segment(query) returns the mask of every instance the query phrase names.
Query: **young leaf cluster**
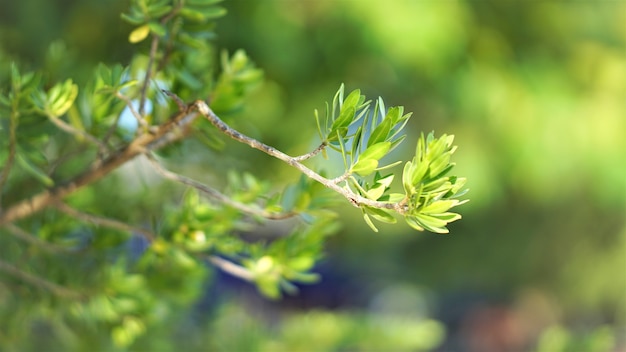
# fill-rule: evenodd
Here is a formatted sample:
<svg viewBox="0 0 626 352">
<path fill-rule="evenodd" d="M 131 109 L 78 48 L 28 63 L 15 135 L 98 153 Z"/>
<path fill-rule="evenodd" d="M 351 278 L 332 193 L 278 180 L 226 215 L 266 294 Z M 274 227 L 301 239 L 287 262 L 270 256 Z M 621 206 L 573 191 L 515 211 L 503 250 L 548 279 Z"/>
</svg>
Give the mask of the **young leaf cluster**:
<svg viewBox="0 0 626 352">
<path fill-rule="evenodd" d="M 388 155 L 405 139 L 406 135 L 401 134 L 412 113 L 405 114 L 402 105 L 386 109 L 383 99 L 379 97 L 370 113 L 371 102 L 361 95 L 359 90 L 354 90 L 344 98 L 344 86 L 342 85 L 334 96 L 332 107 L 327 104 L 324 120 L 320 119 L 318 111 L 314 112 L 323 146 L 328 146 L 342 154 L 346 172 L 335 180 L 346 183 L 347 188 L 370 202 L 356 202 L 363 212 L 364 220 L 374 231 L 378 231 L 371 218 L 387 223 L 396 223 L 395 213 L 401 214 L 410 226 L 421 231 L 426 230 L 437 233 L 447 233 L 447 224 L 460 218 L 459 214 L 448 212 L 451 208 L 465 202 L 457 199 L 466 192 L 461 190 L 466 179 L 447 175 L 454 165 L 449 160 L 455 149 L 452 145 L 453 136 L 444 135 L 436 140 L 432 132 L 425 141 L 423 133 L 418 142 L 415 158 L 405 165 L 402 181 L 405 193 L 390 192 L 395 177 L 393 173 L 385 174 L 381 172 L 400 164 L 400 161 L 381 166 L 381 159 Z"/>
<path fill-rule="evenodd" d="M 460 214 L 448 212 L 452 208 L 468 201 L 457 199 L 467 192 L 462 189 L 467 179 L 459 177 L 447 175 L 454 165 L 449 159 L 456 149 L 452 144 L 454 136 L 445 134 L 437 139 L 431 132 L 425 140 L 423 133 L 417 143 L 415 156 L 412 161 L 405 163 L 402 180 L 405 193 L 403 204 L 407 209 L 405 217 L 408 224 L 418 230 L 426 230 L 437 233 L 447 233 L 446 224 L 461 218 Z"/>
</svg>

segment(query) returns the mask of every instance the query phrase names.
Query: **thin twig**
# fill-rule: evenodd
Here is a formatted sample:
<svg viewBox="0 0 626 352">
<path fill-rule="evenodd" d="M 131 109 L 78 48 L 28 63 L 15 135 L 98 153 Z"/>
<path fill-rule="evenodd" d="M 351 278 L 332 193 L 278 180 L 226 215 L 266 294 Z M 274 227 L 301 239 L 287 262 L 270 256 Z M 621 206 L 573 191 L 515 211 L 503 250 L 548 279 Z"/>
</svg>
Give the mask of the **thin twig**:
<svg viewBox="0 0 626 352">
<path fill-rule="evenodd" d="M 245 267 L 241 266 L 226 260 L 217 256 L 211 255 L 206 257 L 211 263 L 223 271 L 246 281 L 254 281 L 255 278 L 253 273 Z"/>
<path fill-rule="evenodd" d="M 15 237 L 32 245 L 34 245 L 47 251 L 53 253 L 65 253 L 70 252 L 68 248 L 45 241 L 38 237 L 28 232 L 13 224 L 10 223 L 3 226 Z"/>
<path fill-rule="evenodd" d="M 177 174 L 166 169 L 159 163 L 155 156 L 150 153 L 146 153 L 146 156 L 155 170 L 165 178 L 181 183 L 194 188 L 202 192 L 213 199 L 250 215 L 263 217 L 263 218 L 276 220 L 290 218 L 298 214 L 292 212 L 282 213 L 273 213 L 242 203 L 236 201 L 214 189 L 202 183 L 182 175 Z"/>
<path fill-rule="evenodd" d="M 351 175 L 352 174 L 348 172 L 344 173 L 344 174 L 329 180 L 331 182 L 335 184 L 338 184 L 348 179 Z"/>
<path fill-rule="evenodd" d="M 316 148 L 312 151 L 306 154 L 301 155 L 296 157 L 293 157 L 293 159 L 300 162 L 311 158 L 315 156 L 325 149 L 327 145 L 324 141 Z"/>
<path fill-rule="evenodd" d="M 47 169 L 47 174 L 54 174 L 59 167 L 63 164 L 69 160 L 73 160 L 77 156 L 85 152 L 85 149 L 77 149 L 69 151 L 59 151 L 61 155 L 57 158 L 51 161 L 51 162 Z"/>
<path fill-rule="evenodd" d="M 147 64 L 145 77 L 142 85 L 140 98 L 139 109 L 139 115 L 143 117 L 145 110 L 145 104 L 147 92 L 148 84 L 151 78 L 152 74 L 152 66 L 153 66 L 158 47 L 159 37 L 153 33 L 149 55 L 149 60 Z"/>
<path fill-rule="evenodd" d="M 142 117 L 142 116 L 134 107 L 131 100 L 127 97 L 119 92 L 115 92 L 115 96 L 124 101 L 126 105 L 131 113 L 135 118 L 140 126 L 144 128 L 139 130 L 143 131 L 148 125 L 147 121 Z"/>
<path fill-rule="evenodd" d="M 152 241 L 155 239 L 155 235 L 151 232 L 142 228 L 132 226 L 117 220 L 85 213 L 75 209 L 62 202 L 57 202 L 54 206 L 61 211 L 82 221 L 88 222 L 96 225 L 139 234 L 146 238 L 147 240 Z"/>
<path fill-rule="evenodd" d="M 8 180 L 9 174 L 14 162 L 16 153 L 16 133 L 18 113 L 14 108 L 9 119 L 9 153 L 5 165 L 2 170 L 0 174 L 0 214 L 2 211 L 2 199 L 3 189 L 6 182 Z"/>
<path fill-rule="evenodd" d="M 204 101 L 197 100 L 193 105 L 201 115 L 202 115 L 212 124 L 221 131 L 228 136 L 255 149 L 257 149 L 286 163 L 297 169 L 308 177 L 318 182 L 340 194 L 350 201 L 355 207 L 359 207 L 363 205 L 376 208 L 388 209 L 392 209 L 401 214 L 405 214 L 406 210 L 400 203 L 390 203 L 371 200 L 354 193 L 351 189 L 342 187 L 330 180 L 320 175 L 307 167 L 292 157 L 274 148 L 247 136 L 233 129 L 221 120 L 208 106 Z"/>
<path fill-rule="evenodd" d="M 179 111 L 184 111 L 187 107 L 187 106 L 182 100 L 182 99 L 175 94 L 167 90 L 163 89 L 161 89 L 162 92 L 169 97 L 174 100 L 177 105 L 179 109 Z"/>
<path fill-rule="evenodd" d="M 4 261 L 0 260 L 0 270 L 8 274 L 34 286 L 48 291 L 60 297 L 70 299 L 82 298 L 84 296 L 78 292 L 72 290 L 52 282 L 33 274 L 24 271 Z"/>
<path fill-rule="evenodd" d="M 174 42 L 173 38 L 176 38 L 177 33 L 173 29 L 172 27 L 172 31 L 168 35 L 168 40 L 165 49 L 158 66 L 157 67 L 157 72 L 163 69 L 169 59 L 171 53 L 173 48 L 173 42 Z M 161 19 L 160 24 L 164 25 L 177 15 L 184 5 L 184 1 L 177 1 L 175 7 L 165 16 Z"/>
<path fill-rule="evenodd" d="M 115 119 L 108 129 L 102 140 L 103 143 L 107 144 L 110 138 L 111 138 L 118 127 L 119 122 L 121 118 L 122 113 L 118 113 L 115 118 Z"/>
<path fill-rule="evenodd" d="M 78 138 L 83 138 L 97 146 L 101 155 L 105 155 L 108 151 L 108 147 L 99 140 L 86 132 L 76 128 L 57 117 L 49 115 L 50 120 L 60 129 L 68 133 L 80 137 Z"/>
</svg>

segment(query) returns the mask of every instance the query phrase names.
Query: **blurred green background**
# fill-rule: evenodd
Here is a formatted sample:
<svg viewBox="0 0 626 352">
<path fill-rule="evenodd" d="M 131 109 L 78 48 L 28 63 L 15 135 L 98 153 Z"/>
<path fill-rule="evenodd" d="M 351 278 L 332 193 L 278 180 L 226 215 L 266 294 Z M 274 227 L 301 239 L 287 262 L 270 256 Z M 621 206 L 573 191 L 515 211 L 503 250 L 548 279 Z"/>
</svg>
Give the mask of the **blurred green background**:
<svg viewBox="0 0 626 352">
<path fill-rule="evenodd" d="M 565 345 L 577 351 L 624 347 L 626 316 L 626 22 L 626 1 L 551 2 L 513 1 L 306 0 L 224 1 L 229 14 L 218 22 L 216 47 L 232 52 L 242 47 L 266 74 L 266 83 L 252 94 L 246 109 L 234 117 L 245 132 L 288 153 L 302 154 L 316 144 L 313 108 L 321 109 L 343 81 L 348 90 L 359 88 L 371 99 L 381 95 L 388 105 L 402 105 L 414 112 L 407 140 L 397 156 L 408 161 L 420 131 L 455 134 L 457 174 L 468 177 L 470 202 L 459 209 L 464 218 L 450 226 L 451 235 L 420 234 L 401 224 L 381 227 L 380 234 L 371 232 L 354 209 L 342 208 L 343 228 L 328 244 L 327 257 L 319 267 L 324 280 L 281 302 L 268 302 L 256 296 L 252 287 L 220 275 L 203 304 L 213 306 L 217 296 L 221 306 L 212 308 L 211 332 L 225 341 L 214 345 L 227 350 L 269 349 L 326 350 L 352 339 L 372 348 L 390 346 L 391 341 L 411 351 L 439 344 L 438 350 L 496 351 L 541 350 L 552 352 Z M 0 54 L 3 64 L 13 59 L 29 69 L 46 68 L 49 75 L 85 81 L 98 61 L 128 63 L 133 48 L 126 40 L 130 27 L 118 20 L 127 3 L 113 0 L 29 0 L 0 3 Z M 290 168 L 244 147 L 234 149 L 236 167 L 284 184 L 297 176 Z M 418 330 L 435 342 L 419 346 Z M 362 342 L 371 334 L 381 337 L 375 342 Z M 62 51 L 70 52 L 72 60 L 59 58 Z M 395 337 L 380 326 L 392 326 Z M 269 339 L 268 323 L 275 334 Z"/>
</svg>

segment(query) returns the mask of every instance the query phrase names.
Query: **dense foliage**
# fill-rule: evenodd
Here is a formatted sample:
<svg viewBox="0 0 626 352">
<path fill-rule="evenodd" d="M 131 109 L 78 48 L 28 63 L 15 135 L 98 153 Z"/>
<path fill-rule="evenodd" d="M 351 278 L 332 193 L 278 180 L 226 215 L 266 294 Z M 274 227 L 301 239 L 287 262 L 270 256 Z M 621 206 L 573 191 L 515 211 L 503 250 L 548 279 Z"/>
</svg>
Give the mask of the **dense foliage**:
<svg viewBox="0 0 626 352">
<path fill-rule="evenodd" d="M 625 157 L 626 36 L 623 27 L 626 3 L 619 1 L 581 2 L 479 2 L 398 0 L 383 2 L 337 1 L 229 0 L 220 4 L 229 13 L 218 20 L 213 44 L 185 63 L 215 68 L 210 72 L 198 68 L 185 76 L 186 81 L 217 84 L 225 63 L 240 55 L 251 57 L 264 74 L 231 111 L 218 111 L 215 99 L 208 103 L 229 126 L 290 155 L 301 155 L 320 146 L 314 109 L 324 123 L 326 102 L 344 81 L 346 97 L 355 87 L 372 99 L 371 112 L 381 95 L 388 106 L 401 105 L 414 114 L 403 128 L 408 138 L 379 163 L 382 167 L 396 160 L 413 161 L 420 131 L 455 134 L 457 173 L 468 177 L 472 201 L 460 207 L 464 219 L 447 225 L 453 236 L 436 236 L 415 231 L 397 214 L 398 224 L 387 224 L 368 214 L 379 234 L 372 233 L 360 210 L 330 190 L 322 208 L 338 210 L 333 236 L 324 238 L 324 256 L 309 273 L 321 274 L 317 284 L 295 284 L 300 293 L 276 301 L 259 298 L 256 287 L 208 265 L 201 296 L 194 305 L 180 304 L 138 337 L 132 350 L 296 350 L 304 346 L 355 350 L 392 345 L 397 350 L 414 350 L 442 344 L 437 350 L 614 351 L 624 347 L 626 239 L 626 169 L 620 166 Z M 40 71 L 43 92 L 70 78 L 78 88 L 77 107 L 100 62 L 113 71 L 117 63 L 134 70 L 133 77 L 141 82 L 151 45 L 150 35 L 135 45 L 128 45 L 128 34 L 143 25 L 120 21 L 120 12 L 130 14 L 127 1 L 77 0 L 2 1 L 0 12 L 0 94 L 9 94 L 12 62 L 21 74 Z M 287 193 L 295 202 L 302 172 L 275 158 L 220 135 L 207 121 L 198 120 L 191 136 L 156 151 L 156 158 L 169 170 L 207 184 L 232 197 L 249 172 L 272 195 Z M 144 230 L 163 227 L 171 206 L 175 215 L 189 188 L 154 172 L 154 164 L 142 157 L 66 198 L 66 204 L 87 214 L 120 220 Z M 110 330 L 61 321 L 48 293 L 3 271 L 0 275 L 0 336 L 3 346 L 37 350 L 110 347 Z M 37 274 L 47 263 L 43 257 L 27 266 L 36 245 L 18 241 L 1 228 L 0 260 L 24 266 L 22 271 Z M 236 231 L 244 239 L 270 241 L 293 232 L 297 217 L 251 224 L 248 217 Z M 330 179 L 346 170 L 343 157 L 329 146 L 326 160 L 321 154 L 302 163 Z M 135 260 L 148 243 L 139 233 L 128 240 L 111 230 L 91 242 L 103 248 L 116 241 Z M 60 164 L 50 176 L 57 185 L 81 173 L 97 147 L 80 143 L 90 153 Z M 15 164 L 11 172 L 25 173 L 27 181 L 4 191 L 4 209 L 45 187 Z M 37 232 L 48 219 L 61 217 L 60 208 L 52 207 L 15 223 L 30 234 L 50 237 L 55 229 Z M 201 84 L 192 89 L 182 85 L 173 91 L 188 105 L 214 89 Z M 131 140 L 136 119 L 127 111 L 113 137 L 122 144 Z M 170 114 L 178 110 L 173 98 L 159 92 L 161 80 L 150 83 L 150 102 L 167 102 Z M 83 221 L 63 225 L 77 239 L 95 228 Z M 390 193 L 404 193 L 400 166 L 379 173 L 396 175 Z M 43 115 L 37 115 L 50 127 L 46 131 L 72 142 Z M 72 280 L 86 280 L 90 266 L 82 265 L 81 276 L 57 282 L 69 286 Z M 110 256 L 93 258 L 95 267 L 119 252 L 113 250 Z M 62 257 L 73 272 L 76 256 Z M 71 123 L 72 108 L 60 119 Z M 111 206 L 88 208 L 96 200 Z M 2 154 L 9 142 L 1 136 Z M 204 90 L 201 96 L 183 92 Z M 151 123 L 162 116 L 147 115 Z M 98 224 L 97 234 L 108 231 Z M 127 103 L 118 100 L 120 112 Z"/>
<path fill-rule="evenodd" d="M 400 216 L 414 229 L 447 234 L 447 225 L 461 216 L 448 210 L 461 204 L 465 179 L 450 175 L 453 136 L 420 135 L 413 159 L 397 169 L 402 162 L 381 163 L 407 136 L 402 132 L 412 114 L 405 114 L 401 106 L 387 108 L 381 97 L 373 103 L 356 89 L 346 95 L 342 84 L 323 114 L 314 111 L 320 139 L 316 148 L 299 156 L 291 156 L 240 132 L 218 117 L 243 109 L 247 94 L 260 84 L 263 75 L 243 51 L 223 52 L 216 61 L 212 42 L 214 21 L 226 12 L 215 0 L 135 0 L 121 18 L 134 26 L 127 39 L 131 43 L 150 42 L 146 52 L 140 49 L 127 66 L 101 63 L 94 68 L 92 78 L 82 85 L 69 78 L 54 80 L 44 72 L 23 70 L 15 61 L 8 66 L 0 98 L 2 126 L 1 212 L 3 257 L 0 263 L 4 307 L 21 305 L 30 309 L 5 310 L 2 319 L 7 328 L 1 342 L 9 348 L 21 348 L 11 343 L 12 335 L 21 340 L 32 333 L 32 324 L 37 320 L 52 330 L 52 340 L 61 339 L 70 346 L 109 330 L 114 347 L 128 347 L 147 331 L 166 323 L 172 315 L 198 301 L 215 267 L 254 284 L 267 298 L 279 298 L 283 292 L 297 292 L 296 283 L 313 283 L 319 279 L 313 268 L 321 257 L 325 238 L 337 230 L 336 213 L 330 208 L 342 195 L 346 202 L 360 209 L 367 224 L 375 231 L 379 231 L 371 219 L 394 224 Z M 193 143 L 194 154 L 224 150 L 224 135 L 297 168 L 303 175 L 282 189 L 241 170 L 210 170 L 229 181 L 219 188 L 170 170 L 195 161 L 178 157 Z M 163 178 L 187 187 L 180 201 L 181 189 L 117 170 L 126 164 L 152 169 Z M 291 219 L 288 233 L 257 236 L 254 231 L 261 223 Z M 339 169 L 332 161 L 306 167 L 307 159 L 327 158 L 336 151 L 345 166 Z M 124 183 L 139 182 L 135 194 Z M 401 184 L 392 182 L 401 173 Z M 416 341 L 428 347 L 434 342 Z M 228 158 L 224 153 L 213 158 Z"/>
</svg>

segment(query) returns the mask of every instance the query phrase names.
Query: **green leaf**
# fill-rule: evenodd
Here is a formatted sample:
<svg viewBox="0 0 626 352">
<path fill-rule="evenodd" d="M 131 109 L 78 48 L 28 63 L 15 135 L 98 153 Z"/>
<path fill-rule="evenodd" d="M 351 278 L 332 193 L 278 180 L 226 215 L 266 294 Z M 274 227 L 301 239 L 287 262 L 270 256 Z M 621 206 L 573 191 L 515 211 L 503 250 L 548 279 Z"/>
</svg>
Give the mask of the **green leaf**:
<svg viewBox="0 0 626 352">
<path fill-rule="evenodd" d="M 378 232 L 378 230 L 370 218 L 367 213 L 363 212 L 363 216 L 366 223 L 374 232 Z"/>
<path fill-rule="evenodd" d="M 425 161 L 415 161 L 410 177 L 410 179 L 413 185 L 416 185 L 422 181 L 428 170 L 428 163 Z"/>
<path fill-rule="evenodd" d="M 425 229 L 432 232 L 437 233 L 449 233 L 449 230 L 445 227 L 448 223 L 446 221 L 433 216 L 428 215 L 419 213 L 415 214 L 415 218 L 418 223 Z"/>
<path fill-rule="evenodd" d="M 437 214 L 446 212 L 448 210 L 455 205 L 459 201 L 455 200 L 438 200 L 440 201 L 436 201 L 421 209 L 420 212 L 426 214 Z"/>
<path fill-rule="evenodd" d="M 340 107 L 340 106 L 343 102 L 344 90 L 345 88 L 343 82 L 333 98 L 332 109 L 332 118 L 334 119 L 336 115 L 336 109 Z M 327 112 L 327 116 L 329 115 Z"/>
<path fill-rule="evenodd" d="M 350 170 L 351 173 L 355 173 L 361 176 L 366 176 L 370 174 L 375 171 L 378 165 L 378 160 L 370 159 L 362 159 L 357 162 Z"/>
<path fill-rule="evenodd" d="M 73 104 L 78 94 L 78 86 L 73 83 L 71 79 L 67 79 L 64 83 L 55 85 L 49 92 L 47 96 L 46 109 L 47 113 L 57 117 L 63 115 Z"/>
<path fill-rule="evenodd" d="M 391 215 L 390 210 L 383 209 L 370 207 L 365 206 L 364 208 L 366 212 L 377 220 L 386 223 L 392 224 L 397 222 L 396 218 Z"/>
<path fill-rule="evenodd" d="M 225 8 L 214 6 L 210 7 L 206 7 L 206 8 L 199 7 L 195 8 L 198 12 L 202 14 L 203 18 L 203 20 L 207 21 L 208 20 L 213 20 L 222 17 L 226 15 L 227 11 Z"/>
<path fill-rule="evenodd" d="M 344 101 L 341 110 L 340 114 L 346 109 L 352 108 L 356 109 L 359 102 L 361 98 L 360 91 L 361 90 L 357 89 L 352 91 Z"/>
<path fill-rule="evenodd" d="M 200 11 L 187 7 L 185 7 L 179 10 L 179 14 L 189 20 L 196 22 L 201 22 L 205 21 L 205 15 Z"/>
<path fill-rule="evenodd" d="M 403 187 L 408 196 L 414 193 L 415 191 L 414 183 L 412 181 L 412 177 L 413 163 L 409 161 L 405 165 L 403 169 L 402 178 Z"/>
<path fill-rule="evenodd" d="M 386 119 L 376 127 L 370 136 L 368 142 L 368 146 L 376 144 L 385 141 L 388 136 L 391 129 L 391 120 Z"/>
<path fill-rule="evenodd" d="M 19 153 L 16 154 L 16 159 L 21 168 L 47 187 L 51 187 L 54 186 L 54 181 L 45 173 L 38 167 L 32 163 Z"/>
<path fill-rule="evenodd" d="M 346 155 L 347 155 L 345 146 L 345 142 L 339 131 L 336 132 L 337 139 L 339 143 L 342 156 L 344 164 L 344 168 L 345 166 L 347 169 L 348 165 Z"/>
<path fill-rule="evenodd" d="M 381 116 L 380 117 L 382 119 L 384 119 L 385 114 L 384 116 L 386 110 L 384 102 L 382 98 L 383 97 L 379 97 L 378 99 L 378 103 L 379 111 Z M 377 119 L 379 118 L 376 116 L 374 117 Z"/>
<path fill-rule="evenodd" d="M 384 185 L 385 187 L 389 187 L 393 181 L 395 177 L 395 175 L 393 174 L 389 174 L 381 177 L 379 173 L 377 173 L 375 178 L 375 182 L 378 184 Z"/>
<path fill-rule="evenodd" d="M 392 121 L 392 125 L 394 125 L 398 123 L 402 117 L 403 115 L 403 111 L 404 107 L 402 106 L 394 106 L 396 107 L 391 107 L 388 111 L 386 117 L 385 115 L 385 119 L 389 119 Z"/>
<path fill-rule="evenodd" d="M 352 138 L 353 142 L 352 143 L 351 154 L 350 154 L 353 158 L 357 156 L 357 152 L 361 144 L 362 133 L 363 131 L 362 126 L 359 126 L 357 130 Z"/>
<path fill-rule="evenodd" d="M 78 110 L 76 106 L 72 106 L 68 111 L 68 118 L 71 125 L 78 130 L 84 131 L 85 129 L 84 124 L 83 126 L 83 121 Z"/>
<path fill-rule="evenodd" d="M 112 86 L 114 85 L 112 77 L 112 71 L 109 67 L 102 63 L 100 63 L 96 69 L 97 75 L 102 81 L 106 86 Z"/>
<path fill-rule="evenodd" d="M 198 49 L 202 48 L 205 44 L 204 40 L 199 39 L 189 34 L 190 33 L 183 32 L 178 35 L 178 39 L 181 43 L 186 45 L 192 48 Z M 184 66 L 182 69 L 185 70 Z"/>
<path fill-rule="evenodd" d="M 449 212 L 444 212 L 446 213 L 442 213 L 434 215 L 433 216 L 448 223 L 458 220 L 462 218 L 460 214 Z M 465 202 L 459 202 L 457 205 L 464 203 Z"/>
<path fill-rule="evenodd" d="M 161 4 L 156 4 L 148 7 L 147 11 L 149 16 L 149 17 L 157 19 L 171 12 L 172 10 L 172 6 L 170 5 L 165 5 L 166 1 Z"/>
<path fill-rule="evenodd" d="M 144 19 L 141 15 L 136 13 L 131 15 L 124 13 L 121 14 L 121 19 L 122 19 L 127 22 L 134 25 L 139 25 L 143 23 L 144 23 Z"/>
<path fill-rule="evenodd" d="M 347 128 L 352 121 L 356 112 L 355 107 L 350 107 L 344 110 L 343 107 L 339 116 L 333 123 L 331 127 L 331 133 L 336 132 L 334 131 L 339 131 L 341 136 L 345 136 L 347 132 Z"/>
<path fill-rule="evenodd" d="M 386 155 L 389 150 L 391 146 L 391 142 L 383 142 L 370 146 L 359 156 L 359 160 L 365 160 L 370 159 L 375 160 L 379 160 Z"/>
<path fill-rule="evenodd" d="M 300 257 L 293 258 L 289 260 L 286 264 L 289 268 L 293 269 L 293 270 L 301 272 L 309 270 L 315 265 L 315 261 L 313 257 L 309 256 L 298 256 Z"/>
<path fill-rule="evenodd" d="M 158 36 L 162 37 L 166 35 L 166 30 L 165 26 L 164 26 L 159 23 L 152 21 L 148 23 L 148 27 L 149 27 L 151 32 Z"/>
<path fill-rule="evenodd" d="M 374 200 L 378 200 L 384 193 L 386 189 L 385 185 L 379 184 L 377 186 L 370 189 L 365 192 L 366 197 L 369 199 Z"/>
<path fill-rule="evenodd" d="M 406 223 L 413 228 L 419 231 L 424 231 L 424 229 L 418 221 L 413 217 L 406 216 L 405 219 Z"/>
<path fill-rule="evenodd" d="M 385 177 L 381 177 L 378 171 L 375 176 L 375 186 L 365 192 L 367 198 L 374 200 L 378 200 L 390 186 L 394 178 L 393 174 L 386 175 Z"/>
<path fill-rule="evenodd" d="M 376 171 L 380 171 L 395 167 L 396 166 L 402 163 L 402 162 L 403 161 L 399 160 L 395 162 L 387 165 L 377 167 Z"/>
<path fill-rule="evenodd" d="M 314 115 L 316 122 L 318 132 L 320 139 L 324 140 L 324 134 L 321 125 L 319 117 L 319 114 L 317 109 L 314 110 Z"/>
</svg>

